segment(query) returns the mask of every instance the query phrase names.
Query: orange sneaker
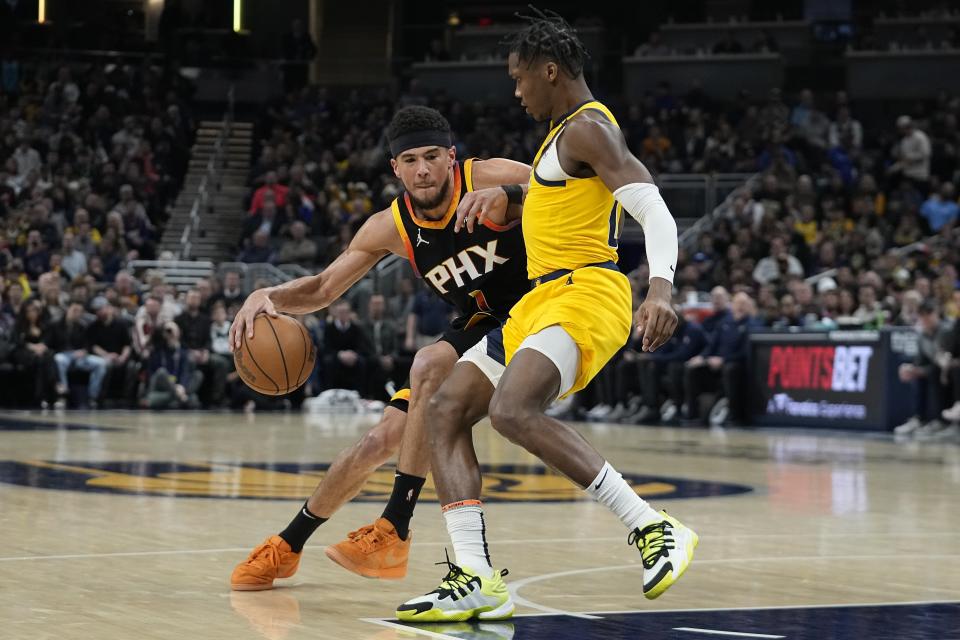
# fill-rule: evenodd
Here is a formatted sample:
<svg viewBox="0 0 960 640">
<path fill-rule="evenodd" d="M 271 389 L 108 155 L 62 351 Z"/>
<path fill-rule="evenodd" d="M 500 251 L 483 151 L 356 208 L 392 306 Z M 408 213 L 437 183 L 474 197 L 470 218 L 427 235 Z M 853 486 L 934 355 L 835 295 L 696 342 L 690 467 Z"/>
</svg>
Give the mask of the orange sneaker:
<svg viewBox="0 0 960 640">
<path fill-rule="evenodd" d="M 412 532 L 408 533 L 406 541 L 401 539 L 390 521 L 381 517 L 376 520 L 374 524 L 349 533 L 347 539 L 325 549 L 326 556 L 346 569 L 364 577 L 382 579 L 401 579 L 406 575 Z"/>
<path fill-rule="evenodd" d="M 231 586 L 233 590 L 242 591 L 255 591 L 272 589 L 274 580 L 278 578 L 287 578 L 292 576 L 297 570 L 302 553 L 294 553 L 288 543 L 277 534 L 268 538 L 260 545 L 253 550 L 245 561 L 236 566 L 231 577 Z"/>
</svg>

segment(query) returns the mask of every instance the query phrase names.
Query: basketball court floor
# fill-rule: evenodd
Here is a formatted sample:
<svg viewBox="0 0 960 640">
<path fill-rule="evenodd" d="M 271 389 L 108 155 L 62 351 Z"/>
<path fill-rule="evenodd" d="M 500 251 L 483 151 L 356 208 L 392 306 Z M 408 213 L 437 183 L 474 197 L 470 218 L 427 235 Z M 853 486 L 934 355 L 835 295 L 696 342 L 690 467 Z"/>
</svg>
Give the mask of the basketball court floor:
<svg viewBox="0 0 960 640">
<path fill-rule="evenodd" d="M 618 520 L 482 423 L 476 438 L 485 473 L 488 529 L 495 566 L 507 568 L 519 615 L 510 622 L 405 627 L 391 620 L 396 604 L 437 586 L 446 569 L 438 566 L 449 543 L 430 485 L 424 492 L 415 520 L 410 572 L 404 581 L 377 582 L 349 574 L 326 559 L 322 548 L 378 515 L 392 484 L 392 470 L 386 468 L 368 484 L 362 496 L 319 529 L 306 548 L 300 571 L 273 591 L 236 594 L 227 584 L 232 568 L 262 539 L 284 527 L 337 452 L 377 420 L 377 416 L 105 412 L 52 414 L 0 413 L 0 638 L 7 639 L 370 639 L 445 638 L 500 639 L 667 638 L 681 640 L 740 638 L 960 639 L 960 445 L 899 443 L 882 436 L 802 431 L 729 431 L 582 425 L 582 430 L 652 504 L 667 509 L 699 532 L 701 541 L 695 561 L 682 580 L 657 601 L 645 601 L 640 590 L 642 564 Z"/>
</svg>

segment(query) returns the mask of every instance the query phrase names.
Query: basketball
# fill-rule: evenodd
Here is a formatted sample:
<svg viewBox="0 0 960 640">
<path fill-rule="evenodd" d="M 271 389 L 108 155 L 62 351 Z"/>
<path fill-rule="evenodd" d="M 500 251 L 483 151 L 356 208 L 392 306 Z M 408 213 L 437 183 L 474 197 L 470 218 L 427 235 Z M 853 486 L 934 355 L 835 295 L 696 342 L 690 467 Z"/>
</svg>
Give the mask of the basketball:
<svg viewBox="0 0 960 640">
<path fill-rule="evenodd" d="M 300 322 L 290 316 L 282 315 L 274 318 L 262 313 L 256 317 L 254 323 L 254 338 L 248 339 L 244 332 L 242 346 L 233 353 L 236 369 L 240 377 L 250 388 L 264 395 L 277 396 L 288 394 L 304 384 L 313 370 L 316 358 L 316 350 L 307 330 Z"/>
</svg>

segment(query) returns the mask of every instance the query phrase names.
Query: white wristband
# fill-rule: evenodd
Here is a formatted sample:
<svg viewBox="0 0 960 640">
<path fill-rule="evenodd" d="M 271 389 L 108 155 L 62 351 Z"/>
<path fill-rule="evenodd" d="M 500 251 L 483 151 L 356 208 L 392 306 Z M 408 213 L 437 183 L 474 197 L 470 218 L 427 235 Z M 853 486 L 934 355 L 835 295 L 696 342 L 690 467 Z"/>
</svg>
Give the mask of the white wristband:
<svg viewBox="0 0 960 640">
<path fill-rule="evenodd" d="M 648 183 L 630 183 L 619 188 L 613 194 L 616 199 L 631 216 L 639 222 L 644 231 L 646 252 L 649 265 L 650 278 L 657 277 L 673 282 L 678 256 L 678 240 L 676 223 L 660 194 L 658 186 Z"/>
</svg>

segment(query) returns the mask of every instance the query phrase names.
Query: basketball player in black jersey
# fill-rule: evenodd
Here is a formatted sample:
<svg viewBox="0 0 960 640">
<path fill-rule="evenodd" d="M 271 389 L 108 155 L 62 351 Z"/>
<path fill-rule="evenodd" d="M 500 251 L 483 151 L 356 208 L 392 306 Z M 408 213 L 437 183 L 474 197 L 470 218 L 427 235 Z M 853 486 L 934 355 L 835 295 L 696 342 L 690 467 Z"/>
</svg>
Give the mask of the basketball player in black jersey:
<svg viewBox="0 0 960 640">
<path fill-rule="evenodd" d="M 423 415 L 427 402 L 452 369 L 459 357 L 506 318 L 510 309 L 529 289 L 522 232 L 518 224 L 502 227 L 488 221 L 470 234 L 454 232 L 457 206 L 469 191 L 528 182 L 530 166 L 505 159 L 456 161 L 449 122 L 437 111 L 416 105 L 397 111 L 387 132 L 392 157 L 391 165 L 406 189 L 388 208 L 369 217 L 345 251 L 321 273 L 254 292 L 248 297 L 232 324 L 230 340 L 233 348 L 253 336 L 253 321 L 257 314 L 309 314 L 331 305 L 389 252 L 408 259 L 418 276 L 438 295 L 456 308 L 460 316 L 437 342 L 417 352 L 411 369 L 409 390 L 399 392 L 384 411 L 381 421 L 357 442 L 337 456 L 322 481 L 285 530 L 264 540 L 231 574 L 233 590 L 270 590 L 275 578 L 287 578 L 295 574 L 306 539 L 339 508 L 357 494 L 371 474 L 400 450 L 393 492 L 381 519 L 349 534 L 347 539 L 326 549 L 327 556 L 345 568 L 365 577 L 395 579 L 405 576 L 410 544 L 409 520 L 429 469 L 430 455 Z"/>
</svg>

